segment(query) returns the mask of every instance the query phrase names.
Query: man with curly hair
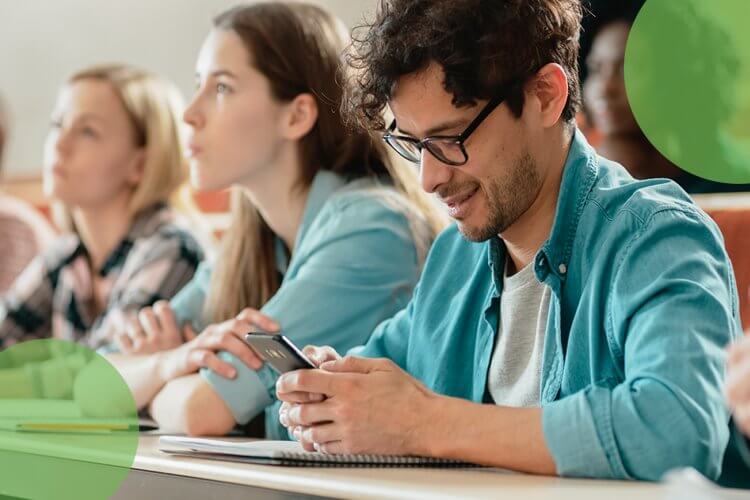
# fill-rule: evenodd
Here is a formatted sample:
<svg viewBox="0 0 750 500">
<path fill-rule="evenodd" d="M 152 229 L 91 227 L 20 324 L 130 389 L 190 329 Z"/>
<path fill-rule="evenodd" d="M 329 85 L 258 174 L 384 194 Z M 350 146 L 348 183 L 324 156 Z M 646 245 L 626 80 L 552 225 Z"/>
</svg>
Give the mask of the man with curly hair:
<svg viewBox="0 0 750 500">
<path fill-rule="evenodd" d="M 713 479 L 719 477 L 729 437 L 729 415 L 723 400 L 724 346 L 740 334 L 736 290 L 731 267 L 716 225 L 670 180 L 635 181 L 623 167 L 596 155 L 574 124 L 580 98 L 577 66 L 581 12 L 580 0 L 383 0 L 373 23 L 355 38 L 348 106 L 363 126 L 384 132 L 385 142 L 418 167 L 423 188 L 441 200 L 456 223 L 436 240 L 410 306 L 379 326 L 365 345 L 342 358 L 330 348 L 307 347 L 306 352 L 320 368 L 282 375 L 277 385 L 281 421 L 306 448 L 332 453 L 375 453 L 437 456 L 534 473 L 585 477 L 656 480 L 671 468 L 691 466 Z M 382 119 L 387 106 L 394 119 Z"/>
</svg>

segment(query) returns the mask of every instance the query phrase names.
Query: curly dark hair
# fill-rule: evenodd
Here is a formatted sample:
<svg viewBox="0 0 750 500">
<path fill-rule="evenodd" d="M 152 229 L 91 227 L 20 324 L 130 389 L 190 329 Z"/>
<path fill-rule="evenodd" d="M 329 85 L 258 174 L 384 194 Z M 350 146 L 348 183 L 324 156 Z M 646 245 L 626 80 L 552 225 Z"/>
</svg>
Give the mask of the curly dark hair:
<svg viewBox="0 0 750 500">
<path fill-rule="evenodd" d="M 440 64 L 445 72 L 444 89 L 453 95 L 453 104 L 458 107 L 474 105 L 477 100 L 491 100 L 501 89 L 506 92 L 508 105 L 516 117 L 520 117 L 524 103 L 523 84 L 545 64 L 558 62 L 567 74 L 569 96 L 562 115 L 565 121 L 573 121 L 580 104 L 580 87 L 578 73 L 578 55 L 582 8 L 580 0 L 381 0 L 374 20 L 354 29 L 351 51 L 346 58 L 352 71 L 344 104 L 347 116 L 353 117 L 360 126 L 382 131 L 385 127 L 382 113 L 399 77 L 424 69 L 431 61 Z"/>
</svg>

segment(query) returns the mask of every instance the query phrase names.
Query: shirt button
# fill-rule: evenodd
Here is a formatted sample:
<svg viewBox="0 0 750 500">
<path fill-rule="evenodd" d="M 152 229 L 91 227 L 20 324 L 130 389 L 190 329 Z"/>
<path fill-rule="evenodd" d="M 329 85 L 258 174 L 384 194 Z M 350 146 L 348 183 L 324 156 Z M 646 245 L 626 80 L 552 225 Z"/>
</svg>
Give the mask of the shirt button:
<svg viewBox="0 0 750 500">
<path fill-rule="evenodd" d="M 559 272 L 564 275 L 567 271 L 567 268 L 565 264 L 560 264 L 558 268 Z"/>
</svg>

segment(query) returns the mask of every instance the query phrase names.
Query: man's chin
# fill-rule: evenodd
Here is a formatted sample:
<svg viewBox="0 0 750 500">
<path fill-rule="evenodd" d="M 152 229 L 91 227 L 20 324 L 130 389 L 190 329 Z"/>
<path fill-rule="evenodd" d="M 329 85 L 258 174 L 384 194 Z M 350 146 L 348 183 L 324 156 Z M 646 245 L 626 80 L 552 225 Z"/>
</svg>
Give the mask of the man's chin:
<svg viewBox="0 0 750 500">
<path fill-rule="evenodd" d="M 464 220 L 460 221 L 456 220 L 457 228 L 464 238 L 472 242 L 480 243 L 488 240 L 497 234 L 490 228 L 476 226 L 471 224 Z"/>
</svg>

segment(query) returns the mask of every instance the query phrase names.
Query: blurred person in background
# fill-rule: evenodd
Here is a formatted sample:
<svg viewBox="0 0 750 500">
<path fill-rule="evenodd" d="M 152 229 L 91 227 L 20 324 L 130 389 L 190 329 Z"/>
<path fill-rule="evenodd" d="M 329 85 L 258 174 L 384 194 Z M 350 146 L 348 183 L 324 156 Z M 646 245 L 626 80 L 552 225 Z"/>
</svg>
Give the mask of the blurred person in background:
<svg viewBox="0 0 750 500">
<path fill-rule="evenodd" d="M 584 19 L 584 29 L 582 33 L 581 71 L 583 86 L 583 101 L 586 120 L 591 127 L 590 134 L 599 154 L 624 165 L 634 177 L 639 179 L 656 178 L 669 178 L 675 181 L 687 192 L 691 194 L 750 191 L 750 184 L 729 184 L 717 182 L 699 177 L 679 168 L 657 150 L 642 131 L 637 122 L 629 103 L 626 91 L 624 70 L 626 45 L 631 28 L 645 0 L 594 0 L 590 2 L 588 15 Z M 685 14 L 676 18 L 676 22 L 686 24 L 685 28 L 704 31 L 717 30 L 698 17 Z M 693 28 L 688 28 L 689 23 L 701 23 Z M 722 61 L 717 59 L 712 65 L 721 65 Z M 721 99 L 718 94 L 714 93 L 712 99 Z"/>
<path fill-rule="evenodd" d="M 9 134 L 9 115 L 0 99 L 0 254 L 2 258 L 0 262 L 0 296 L 5 293 L 13 282 L 37 254 L 45 248 L 54 237 L 55 233 L 50 223 L 33 207 L 19 199 L 3 192 L 2 173 L 3 155 Z"/>
<path fill-rule="evenodd" d="M 81 343 L 93 349 L 105 348 L 112 343 L 113 327 L 126 316 L 161 299 L 169 299 L 190 280 L 203 256 L 203 250 L 175 209 L 187 172 L 180 131 L 181 95 L 171 83 L 141 69 L 123 65 L 87 67 L 70 77 L 60 90 L 44 148 L 43 186 L 45 194 L 53 200 L 53 214 L 62 234 L 31 262 L 0 301 L 0 349 L 30 339 L 53 338 Z M 73 386 L 48 388 L 32 383 L 29 367 L 19 365 L 40 361 L 38 370 L 44 370 L 46 381 L 71 380 L 84 360 L 39 350 L 38 359 L 5 360 L 0 373 L 0 391 L 12 391 L 15 397 L 69 396 Z"/>
</svg>

